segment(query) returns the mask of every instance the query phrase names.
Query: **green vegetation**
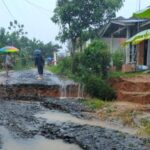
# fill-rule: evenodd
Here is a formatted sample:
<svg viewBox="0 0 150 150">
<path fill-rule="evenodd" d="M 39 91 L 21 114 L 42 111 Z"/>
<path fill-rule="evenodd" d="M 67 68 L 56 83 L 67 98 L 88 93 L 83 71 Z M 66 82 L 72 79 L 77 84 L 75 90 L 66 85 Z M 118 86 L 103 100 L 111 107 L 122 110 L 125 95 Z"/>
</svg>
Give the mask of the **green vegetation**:
<svg viewBox="0 0 150 150">
<path fill-rule="evenodd" d="M 117 70 L 121 70 L 122 66 L 124 62 L 123 63 L 124 57 L 123 50 L 121 49 L 119 49 L 113 53 L 112 56 L 113 61 L 113 65 L 117 67 L 116 68 Z"/>
<path fill-rule="evenodd" d="M 121 113 L 120 113 L 119 117 L 122 121 L 123 125 L 132 127 L 136 127 L 136 124 L 134 119 L 135 119 L 136 114 L 137 113 L 132 110 L 127 110 L 125 111 Z"/>
<path fill-rule="evenodd" d="M 109 100 L 115 99 L 115 91 L 103 80 L 99 77 L 93 76 L 92 75 L 90 76 L 85 80 L 86 82 L 85 81 L 85 86 L 87 93 L 88 93 L 93 97 L 102 98 L 100 99 Z"/>
<path fill-rule="evenodd" d="M 72 78 L 76 81 L 80 82 L 80 83 L 85 85 L 85 89 L 88 94 L 92 97 L 106 100 L 110 100 L 115 99 L 115 93 L 113 89 L 108 85 L 105 79 L 107 79 L 108 75 L 108 67 L 110 63 L 110 53 L 108 50 L 106 43 L 100 40 L 94 40 L 88 47 L 84 49 L 84 52 L 75 54 L 72 60 L 71 57 L 67 57 L 59 61 L 57 68 L 55 67 L 50 67 L 51 71 L 56 71 L 54 72 Z"/>
<path fill-rule="evenodd" d="M 41 49 L 42 53 L 45 56 L 43 57 L 48 57 L 53 55 L 53 51 L 56 51 L 60 49 L 61 48 L 60 46 L 56 44 L 51 44 L 53 43 L 49 42 L 46 44 L 45 44 L 41 41 L 34 38 L 32 40 L 27 37 L 27 33 L 24 28 L 24 25 L 17 22 L 17 20 L 15 20 L 10 22 L 8 29 L 2 28 L 0 28 L 0 48 L 10 45 L 17 47 L 20 51 L 18 54 L 12 54 L 14 62 L 14 68 L 17 69 L 23 69 L 32 66 L 33 52 L 36 49 Z M 0 58 L 0 62 L 2 62 L 2 58 Z"/>
<path fill-rule="evenodd" d="M 103 107 L 108 103 L 104 101 L 99 99 L 88 99 L 84 100 L 80 100 L 80 102 L 84 104 L 86 106 L 93 110 L 95 110 L 103 108 Z"/>
<path fill-rule="evenodd" d="M 54 11 L 54 16 L 52 17 L 52 21 L 57 24 L 61 26 L 60 31 L 58 35 L 58 39 L 63 42 L 70 40 L 72 44 L 72 49 L 70 49 L 72 56 L 76 53 L 75 52 L 78 42 L 80 46 L 80 48 L 81 52 L 82 50 L 82 46 L 84 41 L 85 42 L 93 37 L 97 37 L 99 32 L 98 32 L 102 27 L 105 23 L 109 22 L 109 20 L 115 17 L 115 13 L 120 9 L 123 4 L 124 0 L 107 0 L 103 1 L 97 0 L 70 0 L 58 0 L 57 3 L 56 7 Z"/>
<path fill-rule="evenodd" d="M 83 47 L 89 39 L 96 39 L 96 38 L 100 39 L 99 34 L 100 29 L 113 18 L 115 17 L 115 13 L 120 9 L 123 4 L 124 0 L 114 0 L 116 1 L 108 0 L 104 1 L 96 0 L 69 0 L 58 0 L 56 7 L 54 10 L 54 16 L 51 18 L 53 22 L 60 26 L 60 31 L 57 37 L 57 39 L 63 42 L 69 41 L 69 51 L 71 55 L 69 63 L 62 68 L 60 65 L 59 69 L 63 71 L 61 73 L 73 76 L 81 82 L 86 83 L 86 77 L 91 73 L 97 74 L 97 78 L 99 76 L 103 78 L 107 78 L 107 71 L 109 63 L 109 59 L 108 48 L 106 48 L 106 44 L 98 42 L 93 42 L 88 48 L 84 50 Z M 75 53 L 77 50 L 81 52 L 79 55 Z M 102 57 L 101 55 L 102 52 Z"/>
<path fill-rule="evenodd" d="M 53 66 L 47 66 L 47 69 L 52 72 L 56 74 L 59 74 L 60 72 L 60 68 L 59 70 L 58 66 L 51 65 Z"/>
<path fill-rule="evenodd" d="M 85 48 L 83 56 L 81 57 L 82 59 L 82 66 L 84 66 L 84 70 L 89 74 L 92 74 L 96 76 L 101 76 L 104 80 L 104 78 L 108 78 L 107 77 L 108 70 L 107 70 L 110 63 L 110 56 L 111 56 L 106 43 L 100 40 L 95 40 L 86 48 Z"/>
<path fill-rule="evenodd" d="M 144 118 L 142 119 L 141 119 L 140 123 L 141 123 L 139 131 L 139 134 L 142 135 L 150 136 L 150 119 Z"/>
<path fill-rule="evenodd" d="M 110 72 L 109 74 L 109 78 L 114 78 L 123 77 L 128 78 L 137 76 L 142 74 L 144 73 L 140 71 L 138 72 L 129 72 L 125 73 L 117 71 L 113 72 Z"/>
</svg>

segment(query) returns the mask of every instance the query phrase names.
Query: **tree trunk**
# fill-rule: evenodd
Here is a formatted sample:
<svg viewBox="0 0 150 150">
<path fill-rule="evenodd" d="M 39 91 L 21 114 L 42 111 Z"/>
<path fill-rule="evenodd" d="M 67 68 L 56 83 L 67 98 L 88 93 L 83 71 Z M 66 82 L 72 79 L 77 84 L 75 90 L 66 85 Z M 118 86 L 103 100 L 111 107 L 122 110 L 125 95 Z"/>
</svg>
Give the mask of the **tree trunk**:
<svg viewBox="0 0 150 150">
<path fill-rule="evenodd" d="M 71 65 L 72 73 L 75 73 L 75 59 L 74 61 L 76 47 L 76 40 L 72 40 L 72 49 L 71 54 L 72 60 Z"/>
<path fill-rule="evenodd" d="M 83 48 L 82 50 L 83 42 L 81 38 L 80 39 L 80 52 L 82 52 Z"/>
</svg>

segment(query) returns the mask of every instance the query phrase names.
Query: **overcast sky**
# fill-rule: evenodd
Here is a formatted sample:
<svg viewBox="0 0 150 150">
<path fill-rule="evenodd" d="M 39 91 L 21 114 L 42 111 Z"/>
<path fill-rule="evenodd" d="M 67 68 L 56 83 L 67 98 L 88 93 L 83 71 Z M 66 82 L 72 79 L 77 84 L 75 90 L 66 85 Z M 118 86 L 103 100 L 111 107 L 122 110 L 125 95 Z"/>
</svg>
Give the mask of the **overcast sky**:
<svg viewBox="0 0 150 150">
<path fill-rule="evenodd" d="M 53 15 L 53 11 L 55 7 L 56 3 L 57 0 L 0 0 L 0 27 L 8 27 L 10 21 L 14 20 L 14 19 L 18 20 L 18 22 L 23 24 L 25 25 L 25 29 L 28 33 L 28 37 L 31 38 L 35 37 L 45 43 L 51 41 L 54 43 L 58 43 L 55 41 L 55 37 L 57 34 L 59 29 L 50 19 Z M 123 6 L 119 12 L 117 12 L 117 16 L 122 16 L 127 18 L 131 16 L 133 12 L 137 11 L 139 8 L 139 0 L 125 0 L 124 7 Z M 140 8 L 142 9 L 150 5 L 150 0 L 141 0 L 141 3 Z"/>
</svg>

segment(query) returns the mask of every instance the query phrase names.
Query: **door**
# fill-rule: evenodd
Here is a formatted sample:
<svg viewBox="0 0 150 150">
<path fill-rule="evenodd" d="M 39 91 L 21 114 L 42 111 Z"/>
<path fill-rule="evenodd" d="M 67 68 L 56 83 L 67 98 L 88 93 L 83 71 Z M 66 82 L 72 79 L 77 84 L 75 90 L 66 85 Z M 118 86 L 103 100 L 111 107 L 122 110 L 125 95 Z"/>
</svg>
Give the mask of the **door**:
<svg viewBox="0 0 150 150">
<path fill-rule="evenodd" d="M 144 57 L 143 64 L 146 65 L 147 65 L 147 57 L 148 45 L 148 40 L 145 40 L 144 43 Z"/>
</svg>

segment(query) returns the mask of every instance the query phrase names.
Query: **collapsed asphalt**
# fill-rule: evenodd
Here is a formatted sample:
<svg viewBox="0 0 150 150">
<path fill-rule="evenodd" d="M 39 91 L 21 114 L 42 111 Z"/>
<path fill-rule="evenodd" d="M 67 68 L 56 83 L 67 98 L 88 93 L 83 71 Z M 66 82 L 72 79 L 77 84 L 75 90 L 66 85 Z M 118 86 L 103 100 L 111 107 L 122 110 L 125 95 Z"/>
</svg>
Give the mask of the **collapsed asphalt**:
<svg viewBox="0 0 150 150">
<path fill-rule="evenodd" d="M 134 136 L 124 133 L 117 131 L 96 126 L 85 125 L 81 125 L 69 122 L 48 123 L 43 119 L 39 119 L 35 117 L 35 114 L 48 109 L 53 109 L 69 113 L 76 116 L 80 118 L 87 119 L 86 113 L 89 110 L 77 101 L 63 100 L 43 99 L 44 102 L 27 101 L 13 100 L 10 99 L 9 101 L 0 100 L 1 105 L 0 106 L 0 125 L 6 127 L 10 132 L 14 138 L 32 138 L 36 135 L 41 135 L 47 138 L 54 139 L 62 139 L 66 142 L 70 143 L 74 143 L 78 145 L 83 149 L 88 150 L 142 150 L 146 149 L 144 144 L 144 140 Z M 0 146 L 2 147 L 4 141 L 0 140 Z"/>
</svg>

